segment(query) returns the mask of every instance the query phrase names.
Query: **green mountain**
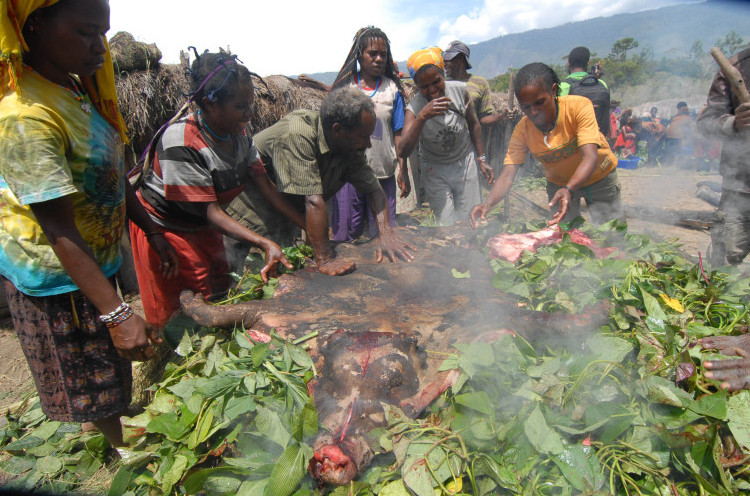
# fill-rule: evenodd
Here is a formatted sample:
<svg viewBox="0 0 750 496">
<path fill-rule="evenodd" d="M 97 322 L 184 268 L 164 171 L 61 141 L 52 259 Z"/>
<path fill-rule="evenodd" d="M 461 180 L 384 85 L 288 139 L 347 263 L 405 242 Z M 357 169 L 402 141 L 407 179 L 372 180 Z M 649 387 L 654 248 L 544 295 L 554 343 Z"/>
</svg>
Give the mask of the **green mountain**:
<svg viewBox="0 0 750 496">
<path fill-rule="evenodd" d="M 574 46 L 588 46 L 594 56 L 607 57 L 614 41 L 631 36 L 640 44 L 636 50 L 651 49 L 656 59 L 663 57 L 671 58 L 686 55 L 695 41 L 701 41 L 706 51 L 731 31 L 737 32 L 746 42 L 750 41 L 750 3 L 744 1 L 710 0 L 704 2 L 676 5 L 636 13 L 622 14 L 568 23 L 560 26 L 506 35 L 472 45 L 471 50 L 472 73 L 491 78 L 506 72 L 510 67 L 519 68 L 528 63 L 537 61 L 560 64 Z M 336 72 L 310 74 L 315 78 L 330 84 L 335 78 Z M 406 67 L 405 61 L 398 61 L 403 71 Z"/>
</svg>

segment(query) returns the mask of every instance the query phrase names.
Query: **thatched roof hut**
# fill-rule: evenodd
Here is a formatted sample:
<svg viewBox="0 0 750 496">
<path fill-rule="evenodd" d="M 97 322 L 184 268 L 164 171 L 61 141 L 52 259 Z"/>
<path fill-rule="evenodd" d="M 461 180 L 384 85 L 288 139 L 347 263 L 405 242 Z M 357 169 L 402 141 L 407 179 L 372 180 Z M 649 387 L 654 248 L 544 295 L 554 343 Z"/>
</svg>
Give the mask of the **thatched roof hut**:
<svg viewBox="0 0 750 496">
<path fill-rule="evenodd" d="M 146 69 L 125 71 L 119 70 L 117 78 L 117 87 L 120 107 L 131 137 L 133 152 L 139 157 L 157 130 L 175 114 L 188 99 L 189 87 L 186 58 L 182 64 L 161 64 L 152 60 L 159 48 L 135 41 L 126 33 L 118 33 L 112 40 L 113 59 L 119 61 L 120 66 L 135 67 L 145 64 Z M 294 78 L 278 75 L 273 75 L 260 79 L 254 76 L 255 100 L 253 104 L 253 115 L 248 127 L 249 133 L 255 133 L 270 126 L 290 112 L 302 108 L 318 110 L 327 93 L 326 86 L 306 77 Z M 505 128 L 504 123 L 515 117 L 507 112 L 508 108 L 506 95 L 493 94 L 492 101 L 496 111 L 507 115 L 492 128 Z M 407 102 L 416 91 L 410 80 L 404 80 Z"/>
<path fill-rule="evenodd" d="M 189 83 L 184 65 L 161 64 L 147 70 L 118 74 L 117 86 L 120 108 L 128 128 L 134 152 L 139 157 L 157 130 L 174 115 L 187 102 L 189 91 Z M 253 116 L 250 122 L 248 132 L 255 133 L 273 124 L 289 112 L 302 108 L 318 110 L 327 93 L 322 89 L 309 86 L 295 79 L 277 75 L 264 78 L 262 81 L 254 76 L 255 100 L 253 106 Z"/>
</svg>

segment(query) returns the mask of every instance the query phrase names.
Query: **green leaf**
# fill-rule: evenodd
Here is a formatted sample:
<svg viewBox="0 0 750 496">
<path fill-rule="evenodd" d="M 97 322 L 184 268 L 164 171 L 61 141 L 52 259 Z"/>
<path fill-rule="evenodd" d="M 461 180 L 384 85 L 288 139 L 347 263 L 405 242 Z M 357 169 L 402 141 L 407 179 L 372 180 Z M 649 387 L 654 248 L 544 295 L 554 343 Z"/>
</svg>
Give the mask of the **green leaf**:
<svg viewBox="0 0 750 496">
<path fill-rule="evenodd" d="M 133 474 L 132 470 L 127 467 L 121 467 L 112 480 L 107 496 L 118 496 L 125 495 L 128 487 L 130 484 Z"/>
<path fill-rule="evenodd" d="M 44 440 L 32 435 L 30 435 L 25 437 L 7 444 L 3 449 L 15 455 L 20 454 L 25 450 L 39 446 L 44 444 Z"/>
<path fill-rule="evenodd" d="M 412 494 L 406 487 L 403 480 L 399 479 L 388 483 L 384 486 L 378 494 L 378 496 L 412 496 Z"/>
<path fill-rule="evenodd" d="M 224 371 L 210 378 L 206 381 L 202 383 L 197 387 L 196 392 L 208 398 L 216 398 L 225 394 L 231 390 L 237 388 L 242 380 L 243 379 L 233 372 L 235 371 Z"/>
<path fill-rule="evenodd" d="M 234 420 L 243 414 L 256 410 L 257 404 L 251 396 L 230 396 L 225 405 L 223 413 L 225 420 Z"/>
<path fill-rule="evenodd" d="M 730 397 L 727 402 L 727 412 L 728 426 L 735 439 L 745 453 L 750 453 L 750 391 L 744 390 L 737 394 Z"/>
<path fill-rule="evenodd" d="M 401 475 L 406 486 L 418 496 L 434 496 L 432 478 L 429 472 L 424 458 L 419 458 L 410 463 L 406 463 L 402 466 Z"/>
<path fill-rule="evenodd" d="M 270 343 L 259 343 L 254 346 L 251 350 L 251 355 L 254 369 L 258 369 L 265 360 L 267 359 L 271 352 Z"/>
<path fill-rule="evenodd" d="M 192 340 L 190 335 L 186 330 L 183 334 L 178 346 L 175 348 L 175 353 L 183 357 L 189 356 L 188 355 L 193 352 Z"/>
<path fill-rule="evenodd" d="M 634 348 L 633 342 L 622 338 L 611 336 L 605 336 L 597 333 L 586 340 L 586 344 L 588 348 L 593 354 L 597 355 L 598 359 L 608 361 L 614 363 L 621 363 Z"/>
<path fill-rule="evenodd" d="M 549 427 L 538 405 L 531 413 L 528 418 L 524 423 L 524 431 L 532 446 L 540 453 L 547 453 L 555 455 L 562 453 L 563 449 L 563 445 L 562 440 L 558 433 Z"/>
<path fill-rule="evenodd" d="M 454 267 L 451 271 L 452 277 L 458 279 L 469 279 L 471 276 L 471 272 L 468 270 L 464 272 L 459 271 L 456 269 Z"/>
<path fill-rule="evenodd" d="M 670 381 L 664 378 L 657 376 L 649 376 L 646 382 L 648 389 L 648 397 L 651 402 L 684 408 L 688 404 L 692 402 L 692 396 L 676 386 Z"/>
<path fill-rule="evenodd" d="M 482 391 L 466 393 L 455 396 L 456 403 L 472 409 L 487 415 L 492 415 L 494 412 L 494 408 L 492 402 L 486 392 Z"/>
<path fill-rule="evenodd" d="M 37 457 L 25 456 L 13 456 L 7 461 L 0 463 L 0 468 L 9 473 L 16 475 L 22 474 L 34 468 L 37 460 Z"/>
<path fill-rule="evenodd" d="M 651 318 L 661 321 L 667 321 L 667 316 L 662 309 L 660 304 L 656 297 L 650 294 L 647 289 L 645 289 L 643 285 L 639 284 L 638 287 L 640 291 L 646 312 Z"/>
<path fill-rule="evenodd" d="M 593 449 L 579 445 L 570 445 L 564 447 L 563 451 L 552 458 L 555 463 L 565 477 L 575 489 L 586 492 L 597 491 L 601 489 L 605 482 L 605 478 L 597 456 Z"/>
<path fill-rule="evenodd" d="M 151 420 L 146 427 L 146 431 L 152 433 L 159 433 L 164 435 L 169 439 L 173 441 L 180 441 L 190 432 L 194 422 L 194 417 L 191 416 L 187 418 L 176 413 L 171 413 L 158 416 Z"/>
<path fill-rule="evenodd" d="M 262 496 L 265 492 L 267 486 L 269 482 L 269 479 L 262 479 L 260 480 L 244 480 L 238 490 L 236 496 Z"/>
<path fill-rule="evenodd" d="M 36 470 L 41 473 L 48 477 L 52 477 L 58 474 L 63 468 L 63 462 L 61 458 L 53 456 L 46 456 L 37 460 L 35 467 Z"/>
<path fill-rule="evenodd" d="M 200 415 L 195 427 L 188 437 L 187 444 L 189 449 L 194 450 L 198 445 L 207 440 L 215 428 L 214 423 L 214 414 L 212 408 L 206 408 Z"/>
<path fill-rule="evenodd" d="M 242 481 L 239 475 L 232 475 L 228 472 L 220 472 L 218 473 L 209 475 L 202 486 L 208 496 L 236 495 Z"/>
<path fill-rule="evenodd" d="M 700 397 L 698 399 L 687 404 L 687 408 L 694 412 L 707 417 L 712 417 L 719 420 L 727 420 L 727 401 L 726 392 L 721 391 L 711 394 L 707 394 Z"/>
<path fill-rule="evenodd" d="M 44 423 L 33 431 L 33 435 L 46 441 L 56 433 L 62 424 L 61 422 L 57 421 L 50 421 Z"/>
<path fill-rule="evenodd" d="M 188 466 L 188 457 L 178 454 L 175 455 L 173 463 L 167 472 L 161 477 L 161 489 L 164 494 L 170 493 L 173 486 L 181 480 Z"/>
<path fill-rule="evenodd" d="M 506 466 L 502 466 L 488 455 L 484 453 L 478 453 L 476 457 L 475 468 L 478 474 L 483 474 L 488 476 L 500 487 L 518 492 L 520 486 L 517 475 L 511 469 Z"/>
<path fill-rule="evenodd" d="M 312 359 L 308 353 L 304 351 L 301 347 L 287 343 L 285 345 L 288 349 L 290 355 L 295 364 L 296 364 L 304 369 L 309 369 L 313 370 L 314 374 L 316 375 L 314 364 Z"/>
<path fill-rule="evenodd" d="M 269 496 L 288 496 L 292 494 L 299 484 L 306 472 L 307 464 L 312 454 L 311 450 L 308 446 L 295 443 L 288 446 L 278 459 L 273 469 L 267 486 L 264 493 Z"/>
<path fill-rule="evenodd" d="M 257 428 L 261 435 L 274 442 L 282 448 L 286 448 L 292 435 L 286 430 L 280 418 L 277 413 L 264 407 L 258 407 L 255 423 Z"/>
</svg>

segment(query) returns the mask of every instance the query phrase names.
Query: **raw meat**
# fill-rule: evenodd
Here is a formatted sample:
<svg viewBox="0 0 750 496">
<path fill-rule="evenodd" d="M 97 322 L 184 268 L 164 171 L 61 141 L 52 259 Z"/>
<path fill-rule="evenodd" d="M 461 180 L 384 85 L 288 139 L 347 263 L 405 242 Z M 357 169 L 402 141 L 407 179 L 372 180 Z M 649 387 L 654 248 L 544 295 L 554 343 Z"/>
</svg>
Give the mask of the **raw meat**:
<svg viewBox="0 0 750 496">
<path fill-rule="evenodd" d="M 569 234 L 572 242 L 586 246 L 592 250 L 597 258 L 604 258 L 617 250 L 613 247 L 605 248 L 599 246 L 584 233 L 578 229 L 563 232 L 557 225 L 533 232 L 517 234 L 500 234 L 488 240 L 489 254 L 490 258 L 503 259 L 514 263 L 520 259 L 524 251 L 535 253 L 538 247 L 561 242 L 565 233 Z"/>
</svg>

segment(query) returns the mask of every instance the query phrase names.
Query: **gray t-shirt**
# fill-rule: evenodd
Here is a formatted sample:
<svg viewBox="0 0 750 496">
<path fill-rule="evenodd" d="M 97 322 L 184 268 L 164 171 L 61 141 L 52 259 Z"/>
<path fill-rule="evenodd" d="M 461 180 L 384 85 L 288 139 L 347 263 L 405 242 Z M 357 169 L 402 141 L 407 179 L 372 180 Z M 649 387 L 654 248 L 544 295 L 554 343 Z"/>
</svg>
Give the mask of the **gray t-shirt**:
<svg viewBox="0 0 750 496">
<path fill-rule="evenodd" d="M 457 162 L 473 151 L 473 147 L 466 120 L 466 83 L 457 81 L 445 81 L 445 95 L 450 98 L 452 102 L 447 113 L 443 116 L 434 117 L 425 122 L 419 137 L 420 156 L 423 160 L 445 164 Z M 420 93 L 417 93 L 407 107 L 416 117 L 429 101 Z"/>
</svg>

